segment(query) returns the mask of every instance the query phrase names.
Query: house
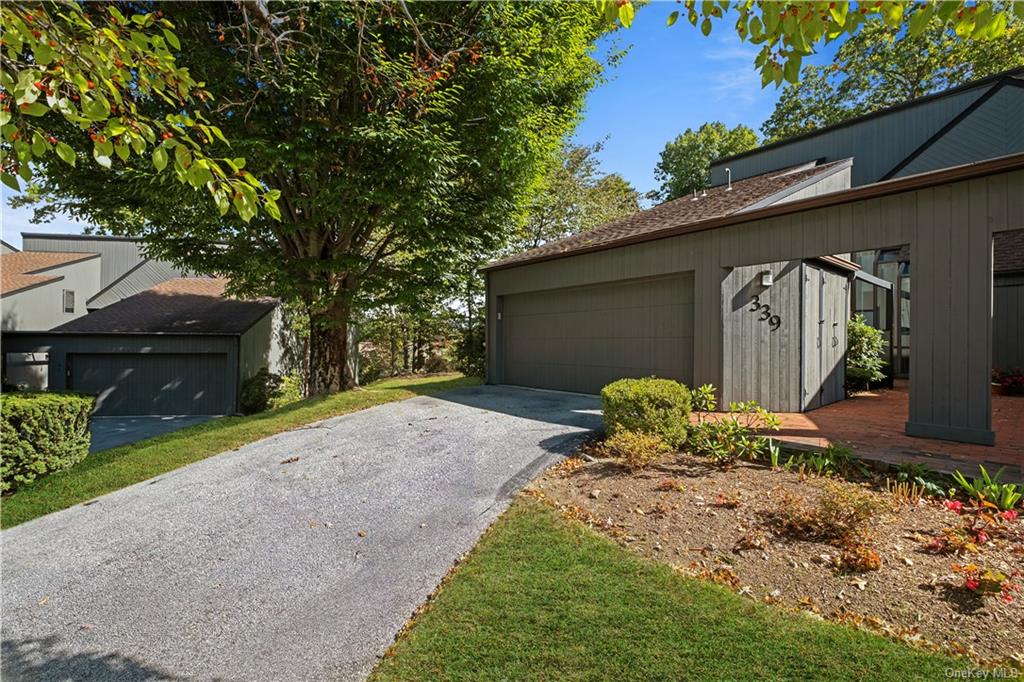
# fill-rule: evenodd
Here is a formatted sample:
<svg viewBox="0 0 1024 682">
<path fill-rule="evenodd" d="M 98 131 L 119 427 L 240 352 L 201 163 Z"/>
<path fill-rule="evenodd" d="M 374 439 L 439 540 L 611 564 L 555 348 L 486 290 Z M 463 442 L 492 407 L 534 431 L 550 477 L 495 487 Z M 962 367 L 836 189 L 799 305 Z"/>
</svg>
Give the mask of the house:
<svg viewBox="0 0 1024 682">
<path fill-rule="evenodd" d="M 4 335 L 6 350 L 47 355 L 46 383 L 32 388 L 66 389 L 97 395 L 96 415 L 218 415 L 238 412 L 241 383 L 264 367 L 284 374 L 299 365 L 301 354 L 283 318 L 284 312 L 275 299 L 242 300 L 226 295 L 227 280 L 215 278 L 173 278 L 45 332 L 15 332 Z"/>
<path fill-rule="evenodd" d="M 5 250 L 0 256 L 0 318 L 3 332 L 18 329 L 47 329 L 86 314 L 86 299 L 100 289 L 100 258 L 98 254 L 74 252 L 62 253 L 50 253 L 30 251 Z"/>
<path fill-rule="evenodd" d="M 993 242 L 1012 244 L 1024 226 L 1024 132 L 1019 124 L 1024 106 L 1023 68 L 716 162 L 712 168 L 712 187 L 691 197 L 684 197 L 586 232 L 486 265 L 488 313 L 488 382 L 592 393 L 614 378 L 660 374 L 692 385 L 715 384 L 722 402 L 754 399 L 772 410 L 808 411 L 843 397 L 846 322 L 853 310 L 875 310 L 888 317 L 873 323 L 889 331 L 891 349 L 910 379 L 906 434 L 981 444 L 994 443 L 990 381 L 995 344 Z M 910 263 L 913 267 L 914 348 L 909 342 L 909 311 L 893 326 L 894 310 L 909 300 Z M 1016 328 L 1024 310 L 1009 304 L 1005 327 Z"/>
</svg>

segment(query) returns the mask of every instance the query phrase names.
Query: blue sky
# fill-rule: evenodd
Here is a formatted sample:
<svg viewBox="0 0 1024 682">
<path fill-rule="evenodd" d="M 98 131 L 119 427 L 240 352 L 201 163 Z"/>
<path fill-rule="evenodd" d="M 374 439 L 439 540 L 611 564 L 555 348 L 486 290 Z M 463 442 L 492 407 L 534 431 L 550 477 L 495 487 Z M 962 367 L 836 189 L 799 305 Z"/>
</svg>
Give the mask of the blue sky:
<svg viewBox="0 0 1024 682">
<path fill-rule="evenodd" d="M 772 85 L 763 90 L 753 60 L 758 48 L 739 41 L 728 19 L 718 22 L 708 38 L 683 20 L 672 27 L 666 27 L 667 15 L 681 6 L 674 2 L 654 2 L 640 9 L 631 29 L 619 31 L 601 43 L 601 53 L 613 46 L 631 46 L 625 58 L 607 74 L 609 80 L 589 94 L 583 119 L 574 136 L 576 143 L 589 144 L 605 139 L 605 146 L 600 156 L 603 172 L 619 172 L 641 193 L 657 188 L 653 171 L 664 144 L 689 127 L 696 128 L 705 122 L 719 120 L 731 126 L 743 123 L 756 130 L 771 113 L 779 92 Z M 83 225 L 59 218 L 47 224 L 30 225 L 30 209 L 11 209 L 6 202 L 13 192 L 3 187 L 2 229 L 3 239 L 20 247 L 20 232 L 81 232 Z M 821 54 L 804 63 L 822 63 L 832 58 L 833 49 L 827 49 Z"/>
</svg>

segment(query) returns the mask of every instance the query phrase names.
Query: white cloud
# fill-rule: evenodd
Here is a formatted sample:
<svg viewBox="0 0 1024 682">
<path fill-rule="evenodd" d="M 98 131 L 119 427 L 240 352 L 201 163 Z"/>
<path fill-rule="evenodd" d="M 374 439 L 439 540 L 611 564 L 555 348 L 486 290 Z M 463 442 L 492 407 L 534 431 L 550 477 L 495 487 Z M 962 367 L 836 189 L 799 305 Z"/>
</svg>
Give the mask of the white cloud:
<svg viewBox="0 0 1024 682">
<path fill-rule="evenodd" d="M 709 92 L 716 101 L 726 101 L 734 105 L 750 106 L 760 99 L 761 91 L 760 74 L 754 66 L 754 62 L 759 50 L 757 46 L 747 43 L 740 43 L 734 34 L 718 34 L 713 45 L 702 54 L 711 63 L 711 70 L 706 76 Z"/>
</svg>

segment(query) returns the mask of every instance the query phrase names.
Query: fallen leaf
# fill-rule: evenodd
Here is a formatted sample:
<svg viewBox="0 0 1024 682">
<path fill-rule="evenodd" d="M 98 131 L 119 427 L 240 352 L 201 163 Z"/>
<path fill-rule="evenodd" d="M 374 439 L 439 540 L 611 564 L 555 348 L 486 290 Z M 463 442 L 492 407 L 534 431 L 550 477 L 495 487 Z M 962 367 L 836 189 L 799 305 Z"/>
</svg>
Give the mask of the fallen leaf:
<svg viewBox="0 0 1024 682">
<path fill-rule="evenodd" d="M 366 537 L 367 535 L 366 531 L 362 530 L 361 530 L 356 534 L 360 537 Z"/>
<path fill-rule="evenodd" d="M 293 463 L 299 461 L 300 457 L 298 456 L 295 456 L 288 458 L 280 462 L 281 465 Z"/>
<path fill-rule="evenodd" d="M 45 605 L 49 600 L 49 596 L 44 596 L 38 600 L 38 604 L 41 605 Z"/>
</svg>

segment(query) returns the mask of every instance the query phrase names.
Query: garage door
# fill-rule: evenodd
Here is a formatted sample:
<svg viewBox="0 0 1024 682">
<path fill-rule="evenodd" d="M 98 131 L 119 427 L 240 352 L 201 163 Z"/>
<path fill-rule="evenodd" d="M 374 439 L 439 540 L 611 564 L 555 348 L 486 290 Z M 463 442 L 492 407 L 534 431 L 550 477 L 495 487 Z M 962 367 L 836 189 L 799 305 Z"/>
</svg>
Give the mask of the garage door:
<svg viewBox="0 0 1024 682">
<path fill-rule="evenodd" d="M 207 415 L 226 414 L 234 411 L 233 398 L 227 385 L 227 357 L 223 354 L 74 354 L 69 356 L 72 390 L 97 395 L 96 414 L 103 416 L 126 415 Z"/>
<path fill-rule="evenodd" d="M 502 301 L 503 381 L 508 384 L 585 393 L 598 393 L 604 385 L 622 377 L 660 376 L 689 383 L 692 378 L 693 338 L 693 277 L 686 275 L 504 296 Z"/>
</svg>

